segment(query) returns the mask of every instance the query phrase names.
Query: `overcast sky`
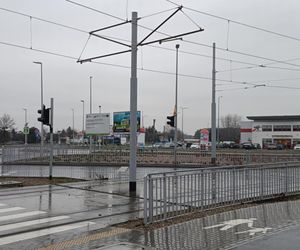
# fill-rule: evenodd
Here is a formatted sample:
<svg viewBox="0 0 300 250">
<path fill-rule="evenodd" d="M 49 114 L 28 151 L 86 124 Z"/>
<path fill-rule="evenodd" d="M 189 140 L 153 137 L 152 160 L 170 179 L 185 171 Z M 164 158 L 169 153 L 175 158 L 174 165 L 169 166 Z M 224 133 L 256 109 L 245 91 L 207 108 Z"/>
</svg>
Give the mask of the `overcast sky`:
<svg viewBox="0 0 300 250">
<path fill-rule="evenodd" d="M 156 128 L 162 132 L 167 116 L 173 113 L 175 94 L 175 45 L 180 43 L 179 56 L 178 107 L 188 107 L 184 111 L 184 131 L 193 135 L 196 129 L 210 127 L 212 52 L 211 45 L 215 42 L 218 48 L 216 65 L 217 69 L 217 101 L 220 95 L 220 117 L 229 114 L 238 114 L 244 118 L 249 115 L 299 115 L 300 73 L 300 2 L 296 0 L 281 1 L 277 0 L 188 0 L 183 1 L 173 0 L 184 7 L 183 12 L 179 12 L 156 33 L 147 40 L 150 41 L 178 34 L 203 28 L 205 31 L 184 37 L 182 41 L 177 41 L 140 47 L 138 51 L 138 109 L 142 111 L 145 126 L 152 126 L 152 121 L 156 118 Z M 75 61 L 80 55 L 89 36 L 88 32 L 97 29 L 131 19 L 131 11 L 137 11 L 139 16 L 138 41 L 142 40 L 149 32 L 167 18 L 177 6 L 166 0 L 96 0 L 73 0 L 79 3 L 101 11 L 97 12 L 62 0 L 0 0 L 0 53 L 1 57 L 0 78 L 0 116 L 6 113 L 12 116 L 19 130 L 24 126 L 24 107 L 28 110 L 29 126 L 40 127 L 37 111 L 41 104 L 40 66 L 32 62 L 37 61 L 43 62 L 44 92 L 44 102 L 48 107 L 53 96 L 55 104 L 55 131 L 72 126 L 72 107 L 75 111 L 75 129 L 82 130 L 82 104 L 79 100 L 85 100 L 85 113 L 90 111 L 89 96 L 90 76 L 93 76 L 93 112 L 98 112 L 100 104 L 103 112 L 129 111 L 130 65 L 130 53 L 96 60 L 92 63 L 79 64 Z M 128 48 L 91 36 L 81 57 L 83 59 L 124 50 Z M 127 24 L 97 34 L 115 38 L 125 43 L 130 43 L 131 25 Z M 244 26 L 232 21 L 239 22 L 292 37 L 284 37 Z M 80 30 L 74 30 L 41 21 L 37 18 L 73 27 Z M 206 15 L 201 12 L 226 18 L 220 19 Z M 181 130 L 181 113 L 179 113 L 178 122 Z M 53 54 L 60 54 L 71 57 L 66 58 Z M 27 15 L 20 15 L 6 10 L 18 12 Z M 259 57 L 251 57 L 244 54 L 251 54 Z M 39 51 L 55 53 L 47 54 Z M 257 87 L 253 84 L 266 86 Z"/>
</svg>

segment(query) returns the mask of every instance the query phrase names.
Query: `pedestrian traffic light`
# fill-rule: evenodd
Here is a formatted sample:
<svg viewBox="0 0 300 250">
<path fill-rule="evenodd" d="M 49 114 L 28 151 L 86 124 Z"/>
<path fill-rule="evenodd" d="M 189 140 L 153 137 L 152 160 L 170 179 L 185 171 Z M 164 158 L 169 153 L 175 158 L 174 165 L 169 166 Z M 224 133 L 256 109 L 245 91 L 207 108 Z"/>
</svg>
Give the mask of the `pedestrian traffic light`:
<svg viewBox="0 0 300 250">
<path fill-rule="evenodd" d="M 176 116 L 172 115 L 174 116 L 167 116 L 167 119 L 170 121 L 166 121 L 168 122 L 166 123 L 172 127 L 174 127 L 174 117 Z"/>
<path fill-rule="evenodd" d="M 43 109 L 39 109 L 38 111 L 39 115 L 40 113 L 41 115 L 42 116 L 37 119 L 38 121 L 43 123 L 45 125 L 51 126 L 51 124 L 49 122 L 50 118 L 49 120 L 50 116 L 50 108 L 48 108 L 46 109 L 45 105 L 43 105 Z"/>
</svg>

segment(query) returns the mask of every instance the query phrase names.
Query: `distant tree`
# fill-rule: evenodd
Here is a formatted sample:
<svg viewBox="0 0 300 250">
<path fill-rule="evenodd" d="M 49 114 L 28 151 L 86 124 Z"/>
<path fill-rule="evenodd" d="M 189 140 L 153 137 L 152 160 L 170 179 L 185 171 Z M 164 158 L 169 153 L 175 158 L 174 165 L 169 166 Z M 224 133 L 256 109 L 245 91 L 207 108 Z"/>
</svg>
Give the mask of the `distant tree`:
<svg viewBox="0 0 300 250">
<path fill-rule="evenodd" d="M 13 127 L 15 124 L 14 119 L 9 116 L 11 115 L 5 114 L 1 117 L 0 118 L 0 126 L 1 130 L 6 130 L 10 129 L 9 130 L 13 129 Z"/>
<path fill-rule="evenodd" d="M 9 130 L 12 130 L 15 123 L 13 119 L 9 116 L 11 115 L 5 114 L 1 117 L 0 118 L 0 143 L 5 143 L 10 141 L 11 139 L 10 133 Z"/>
<path fill-rule="evenodd" d="M 224 128 L 239 128 L 240 126 L 241 118 L 242 117 L 236 114 L 229 114 L 227 115 L 222 117 L 221 120 L 221 126 Z"/>
</svg>

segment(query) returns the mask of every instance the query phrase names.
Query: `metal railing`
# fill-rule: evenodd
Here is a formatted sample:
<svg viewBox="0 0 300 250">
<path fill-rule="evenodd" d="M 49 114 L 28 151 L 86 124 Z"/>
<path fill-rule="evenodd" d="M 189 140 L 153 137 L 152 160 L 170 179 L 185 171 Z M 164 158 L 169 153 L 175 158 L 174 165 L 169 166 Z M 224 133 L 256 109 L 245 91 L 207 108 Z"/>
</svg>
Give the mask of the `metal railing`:
<svg viewBox="0 0 300 250">
<path fill-rule="evenodd" d="M 118 148 L 104 147 L 95 147 L 91 150 L 87 147 L 81 147 L 54 145 L 54 156 L 53 163 L 61 165 L 107 165 L 111 164 L 118 165 L 128 165 L 130 153 L 128 149 L 122 147 Z M 225 152 L 222 150 L 217 153 L 217 165 L 237 165 L 255 163 L 262 163 L 292 161 L 300 161 L 300 152 L 288 151 L 290 152 L 268 152 L 256 150 L 250 151 L 243 151 Z M 49 161 L 50 148 L 48 144 L 43 147 L 39 145 L 29 145 L 25 146 L 4 146 L 2 152 L 2 164 L 47 164 Z M 172 149 L 158 149 L 152 148 L 150 149 L 139 149 L 137 153 L 137 161 L 138 165 L 163 166 L 170 166 L 174 165 L 174 157 Z M 177 151 L 177 166 L 189 166 L 210 165 L 211 159 L 211 155 L 209 151 L 205 151 L 182 149 Z"/>
<path fill-rule="evenodd" d="M 219 168 L 208 168 L 199 170 L 181 171 L 152 174 L 147 175 L 144 179 L 144 223 L 146 224 L 171 218 L 191 212 L 203 210 L 246 202 L 261 200 L 288 194 L 300 192 L 300 161 L 293 163 L 285 163 L 262 165 L 257 165 Z"/>
</svg>

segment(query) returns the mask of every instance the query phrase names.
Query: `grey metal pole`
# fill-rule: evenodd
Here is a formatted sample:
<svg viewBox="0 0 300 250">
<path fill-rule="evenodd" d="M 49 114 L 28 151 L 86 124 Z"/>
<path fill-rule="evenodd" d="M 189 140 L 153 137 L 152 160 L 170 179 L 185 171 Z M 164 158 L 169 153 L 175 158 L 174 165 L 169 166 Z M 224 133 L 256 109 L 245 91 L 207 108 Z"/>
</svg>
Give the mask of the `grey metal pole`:
<svg viewBox="0 0 300 250">
<path fill-rule="evenodd" d="M 131 68 L 130 91 L 130 154 L 129 185 L 129 191 L 135 194 L 136 190 L 136 175 L 137 141 L 137 12 L 132 12 L 132 21 L 131 54 Z"/>
<path fill-rule="evenodd" d="M 220 119 L 220 98 L 222 98 L 222 96 L 219 96 L 218 99 L 218 124 L 217 135 L 217 139 L 218 145 L 220 142 L 220 125 L 219 127 Z"/>
<path fill-rule="evenodd" d="M 73 137 L 73 144 L 74 142 L 74 136 L 75 138 L 74 133 L 74 108 L 72 108 L 72 123 Z"/>
<path fill-rule="evenodd" d="M 53 124 L 54 108 L 54 100 L 55 99 L 51 98 L 50 121 L 50 153 L 49 170 L 49 180 L 52 180 L 52 176 L 53 160 Z"/>
<path fill-rule="evenodd" d="M 25 111 L 25 124 L 24 128 L 28 126 L 27 121 L 27 109 L 25 108 L 22 109 Z M 27 145 L 28 137 L 27 132 L 25 135 L 25 145 Z"/>
<path fill-rule="evenodd" d="M 81 100 L 81 101 L 83 104 L 83 112 L 82 125 L 82 132 L 84 135 L 84 100 Z"/>
<path fill-rule="evenodd" d="M 177 161 L 177 126 L 178 128 L 177 124 L 178 118 L 177 120 L 178 114 L 178 94 L 178 54 L 179 44 L 176 44 L 176 79 L 175 96 L 175 103 L 174 126 L 175 130 L 174 131 L 174 166 L 176 169 Z"/>
<path fill-rule="evenodd" d="M 90 114 L 92 114 L 92 76 L 90 76 Z"/>
<path fill-rule="evenodd" d="M 213 44 L 213 59 L 212 78 L 212 95 L 211 114 L 211 164 L 214 165 L 216 164 L 216 103 L 215 99 L 216 87 L 216 75 L 215 58 L 215 54 L 216 46 L 214 42 Z"/>
<path fill-rule="evenodd" d="M 92 114 L 92 76 L 90 76 L 90 114 Z M 91 134 L 89 137 L 90 144 L 90 148 L 89 149 L 91 154 L 92 152 L 92 147 L 93 139 Z"/>
<path fill-rule="evenodd" d="M 101 105 L 99 105 L 99 113 L 101 113 Z"/>
<path fill-rule="evenodd" d="M 35 61 L 32 63 L 39 64 L 41 67 L 41 110 L 42 114 L 41 112 L 41 117 L 43 117 L 44 116 L 43 111 L 43 67 L 42 62 L 39 62 Z M 40 133 L 41 139 L 41 147 L 42 147 L 44 143 L 43 128 L 43 123 L 41 123 L 41 129 Z"/>
</svg>

